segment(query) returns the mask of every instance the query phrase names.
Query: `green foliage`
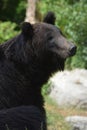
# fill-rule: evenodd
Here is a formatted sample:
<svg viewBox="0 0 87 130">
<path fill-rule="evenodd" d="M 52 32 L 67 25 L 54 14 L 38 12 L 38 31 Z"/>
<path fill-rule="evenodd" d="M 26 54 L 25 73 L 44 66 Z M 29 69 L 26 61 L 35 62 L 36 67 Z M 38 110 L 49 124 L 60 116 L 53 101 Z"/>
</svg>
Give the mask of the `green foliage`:
<svg viewBox="0 0 87 130">
<path fill-rule="evenodd" d="M 10 21 L 14 22 L 19 23 L 22 21 L 24 21 L 25 14 L 26 8 L 26 6 L 27 0 L 0 0 L 0 20 L 5 21 Z"/>
<path fill-rule="evenodd" d="M 86 18 L 87 14 L 87 1 L 85 0 L 57 0 L 59 1 L 55 0 L 41 0 L 40 4 L 39 2 L 39 7 L 42 13 L 42 15 L 47 13 L 46 12 L 50 10 L 50 11 L 54 11 L 56 15 L 57 19 L 56 17 L 56 25 L 60 27 L 60 28 L 68 38 L 70 40 L 76 43 L 76 44 L 78 48 L 76 56 L 75 56 L 72 58 L 68 60 L 67 59 L 66 66 L 66 67 L 72 69 L 70 68 L 75 68 L 77 67 L 82 68 L 86 68 L 87 70 L 87 16 Z"/>
<path fill-rule="evenodd" d="M 47 96 L 50 90 L 50 82 L 48 82 L 48 83 L 43 85 L 42 93 L 45 97 L 46 94 Z"/>
<path fill-rule="evenodd" d="M 8 21 L 9 22 L 1 22 L 0 25 L 0 43 L 4 42 L 18 34 L 18 31 L 14 29 L 18 26 L 14 23 L 12 23 Z"/>
</svg>

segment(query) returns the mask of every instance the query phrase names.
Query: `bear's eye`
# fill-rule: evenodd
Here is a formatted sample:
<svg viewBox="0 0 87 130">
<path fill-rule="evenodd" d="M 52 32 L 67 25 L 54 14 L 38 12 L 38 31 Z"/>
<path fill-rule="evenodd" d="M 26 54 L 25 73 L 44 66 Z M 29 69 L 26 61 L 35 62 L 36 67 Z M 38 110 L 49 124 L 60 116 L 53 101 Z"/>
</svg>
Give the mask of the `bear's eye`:
<svg viewBox="0 0 87 130">
<path fill-rule="evenodd" d="M 48 41 L 51 41 L 53 38 L 53 36 L 49 36 L 48 39 Z"/>
</svg>

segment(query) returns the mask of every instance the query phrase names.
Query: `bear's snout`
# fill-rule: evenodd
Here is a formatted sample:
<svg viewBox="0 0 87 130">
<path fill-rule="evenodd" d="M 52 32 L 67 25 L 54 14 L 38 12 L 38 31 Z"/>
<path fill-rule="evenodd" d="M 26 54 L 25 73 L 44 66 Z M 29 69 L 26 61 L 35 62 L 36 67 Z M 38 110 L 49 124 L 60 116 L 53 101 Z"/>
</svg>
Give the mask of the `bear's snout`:
<svg viewBox="0 0 87 130">
<path fill-rule="evenodd" d="M 77 47 L 74 45 L 70 47 L 70 51 L 69 56 L 72 56 L 76 54 Z"/>
</svg>

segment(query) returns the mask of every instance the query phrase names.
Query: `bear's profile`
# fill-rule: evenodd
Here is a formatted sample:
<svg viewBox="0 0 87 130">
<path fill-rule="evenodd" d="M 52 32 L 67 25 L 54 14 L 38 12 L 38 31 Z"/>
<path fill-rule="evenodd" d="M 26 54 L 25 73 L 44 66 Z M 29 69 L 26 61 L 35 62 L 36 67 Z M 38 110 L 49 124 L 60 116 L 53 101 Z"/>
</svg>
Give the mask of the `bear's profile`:
<svg viewBox="0 0 87 130">
<path fill-rule="evenodd" d="M 42 85 L 46 83 L 51 75 L 57 71 L 59 70 L 59 71 L 64 69 L 64 65 L 66 58 L 67 58 L 74 55 L 76 51 L 76 46 L 72 43 L 68 41 L 67 40 L 64 36 L 59 28 L 54 25 L 55 23 L 55 15 L 51 12 L 49 12 L 45 17 L 43 21 L 43 22 L 32 24 L 26 22 L 22 24 L 22 29 L 21 33 L 12 39 L 0 45 L 0 109 L 16 107 L 24 105 L 26 106 L 30 106 L 32 105 L 38 107 L 42 112 L 45 116 L 44 104 L 44 100 L 41 94 L 41 89 Z"/>
</svg>

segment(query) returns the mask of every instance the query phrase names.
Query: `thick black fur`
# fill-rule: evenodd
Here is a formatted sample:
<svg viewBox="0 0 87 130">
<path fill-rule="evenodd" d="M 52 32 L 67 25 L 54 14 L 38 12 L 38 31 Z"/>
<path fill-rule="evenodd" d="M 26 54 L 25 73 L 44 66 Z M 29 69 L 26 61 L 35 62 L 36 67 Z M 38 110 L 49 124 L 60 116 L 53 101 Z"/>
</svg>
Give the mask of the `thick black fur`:
<svg viewBox="0 0 87 130">
<path fill-rule="evenodd" d="M 30 130 L 45 130 L 45 121 L 43 116 L 41 112 L 37 107 L 33 106 L 23 106 L 19 107 L 12 108 L 5 110 L 1 110 L 0 113 L 0 130 L 9 130 L 7 129 L 12 130 L 27 130 L 25 129 Z"/>
<path fill-rule="evenodd" d="M 0 45 L 0 109 L 4 109 L 21 106 L 23 105 L 27 106 L 31 106 L 31 105 L 35 106 L 40 109 L 45 118 L 44 101 L 41 92 L 42 85 L 46 83 L 51 75 L 55 72 L 59 70 L 63 70 L 64 68 L 64 63 L 67 57 L 69 57 L 70 52 L 69 51 L 70 46 L 72 46 L 62 34 L 59 28 L 58 28 L 54 25 L 55 21 L 55 16 L 54 14 L 50 12 L 45 17 L 43 21 L 45 21 L 44 22 L 33 24 L 33 25 L 29 23 L 24 23 L 22 26 L 22 32 L 18 35 L 12 39 L 3 44 Z M 7 110 L 7 116 L 11 115 L 11 111 L 9 109 L 9 113 Z M 12 109 L 16 114 L 16 112 L 19 108 L 17 109 Z M 23 113 L 24 118 L 27 113 Z M 22 119 L 18 117 L 19 121 Z M 2 112 L 1 112 L 4 117 L 5 117 Z M 28 108 L 24 108 L 24 110 L 26 109 Z M 29 119 L 30 121 L 30 117 L 29 115 Z"/>
</svg>

